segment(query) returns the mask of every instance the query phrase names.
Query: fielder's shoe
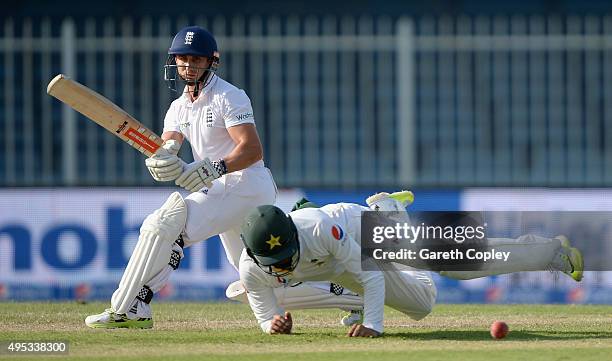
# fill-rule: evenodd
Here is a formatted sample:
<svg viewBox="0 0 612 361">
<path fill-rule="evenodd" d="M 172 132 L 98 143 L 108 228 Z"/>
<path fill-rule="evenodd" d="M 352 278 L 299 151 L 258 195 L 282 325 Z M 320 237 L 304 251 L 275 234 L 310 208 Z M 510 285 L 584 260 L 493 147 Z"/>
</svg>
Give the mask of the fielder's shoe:
<svg viewBox="0 0 612 361">
<path fill-rule="evenodd" d="M 558 239 L 561 243 L 562 248 L 559 253 L 559 257 L 566 263 L 566 266 L 559 270 L 568 275 L 578 282 L 582 280 L 583 276 L 584 268 L 584 263 L 582 253 L 576 248 L 571 246 L 570 240 L 564 235 L 560 235 L 555 237 L 555 239 Z"/>
<path fill-rule="evenodd" d="M 377 193 L 367 198 L 366 202 L 370 208 L 374 210 L 393 211 L 403 211 L 408 206 L 413 203 L 414 199 L 414 194 L 410 191 L 403 191 L 395 192 L 390 194 L 386 192 Z"/>
<path fill-rule="evenodd" d="M 118 314 L 108 307 L 103 313 L 88 316 L 85 320 L 86 326 L 93 328 L 104 328 L 108 329 L 121 328 L 136 328 L 147 329 L 153 327 L 153 323 L 152 318 L 140 317 L 131 319 L 125 314 Z"/>
<path fill-rule="evenodd" d="M 340 320 L 341 325 L 349 327 L 355 324 L 362 323 L 363 321 L 363 311 L 359 310 L 352 310 L 342 317 L 341 322 Z"/>
<path fill-rule="evenodd" d="M 397 200 L 402 203 L 404 207 L 408 207 L 410 205 L 414 202 L 414 196 L 413 192 L 405 190 L 396 192 L 390 194 L 389 197 Z"/>
</svg>

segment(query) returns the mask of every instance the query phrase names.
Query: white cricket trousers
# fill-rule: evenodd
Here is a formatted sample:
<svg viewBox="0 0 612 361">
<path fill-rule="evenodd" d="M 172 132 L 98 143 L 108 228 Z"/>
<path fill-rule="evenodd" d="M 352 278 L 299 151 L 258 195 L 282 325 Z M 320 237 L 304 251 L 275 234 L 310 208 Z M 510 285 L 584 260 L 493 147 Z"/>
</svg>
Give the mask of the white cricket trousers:
<svg viewBox="0 0 612 361">
<path fill-rule="evenodd" d="M 187 205 L 187 220 L 184 235 L 185 246 L 187 247 L 219 234 L 229 262 L 237 269 L 241 253 L 244 247 L 240 237 L 240 229 L 242 221 L 253 208 L 262 205 L 275 203 L 277 195 L 277 189 L 269 169 L 265 167 L 254 166 L 243 170 L 230 173 L 214 181 L 212 187 L 205 191 L 195 192 L 184 198 Z"/>
</svg>

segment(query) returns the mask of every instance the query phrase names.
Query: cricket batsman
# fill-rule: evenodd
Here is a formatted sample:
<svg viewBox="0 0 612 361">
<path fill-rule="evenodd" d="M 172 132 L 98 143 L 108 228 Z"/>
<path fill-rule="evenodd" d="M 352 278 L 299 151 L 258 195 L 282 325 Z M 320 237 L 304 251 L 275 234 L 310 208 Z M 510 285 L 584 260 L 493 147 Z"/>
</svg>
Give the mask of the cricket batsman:
<svg viewBox="0 0 612 361">
<path fill-rule="evenodd" d="M 86 325 L 93 328 L 151 328 L 153 324 L 150 304 L 155 293 L 163 287 L 184 256 L 183 249 L 216 235 L 220 236 L 228 260 L 236 269 L 244 246 L 240 238 L 240 226 L 248 211 L 259 205 L 275 203 L 277 189 L 271 174 L 264 164 L 262 146 L 256 130 L 253 110 L 249 98 L 245 92 L 219 77 L 215 72 L 219 63 L 219 54 L 216 41 L 208 31 L 198 26 L 189 26 L 179 31 L 172 40 L 164 70 L 164 77 L 170 88 L 181 95 L 171 103 L 165 117 L 162 137 L 164 145 L 144 163 L 154 179 L 161 182 L 170 181 L 192 193 L 184 198 L 177 192 L 173 193 L 162 206 L 147 217 L 141 227 L 138 241 L 117 289 L 112 295 L 111 306 L 103 312 L 86 318 Z M 302 284 L 288 292 L 286 300 L 289 305 L 301 305 L 302 300 L 334 300 L 337 304 L 348 305 L 359 303 L 358 296 L 334 287 L 328 283 L 318 284 Z M 185 139 L 191 144 L 194 162 L 187 164 L 176 155 Z"/>
<path fill-rule="evenodd" d="M 242 237 L 246 247 L 240 259 L 240 277 L 250 306 L 263 331 L 270 334 L 291 333 L 293 322 L 291 315 L 278 301 L 278 289 L 288 288 L 294 282 L 329 280 L 362 295 L 363 320 L 354 320 L 348 333 L 352 337 L 376 337 L 383 333 L 383 312 L 385 304 L 405 314 L 416 321 L 430 314 L 436 298 L 436 288 L 429 272 L 414 269 L 402 264 L 392 263 L 384 271 L 363 271 L 361 265 L 360 233 L 362 212 L 371 210 L 390 211 L 405 211 L 410 192 L 403 191 L 391 194 L 380 193 L 370 197 L 366 201 L 370 208 L 348 203 L 331 204 L 320 208 L 302 208 L 285 215 L 279 208 L 269 205 L 259 206 L 248 215 L 242 226 Z M 547 267 L 564 272 L 577 281 L 582 277 L 583 265 L 581 253 L 569 245 L 567 239 L 548 239 L 547 238 L 490 239 L 500 247 L 522 248 L 523 256 L 506 268 L 504 272 L 516 272 L 532 266 Z M 485 276 L 484 272 L 458 271 L 445 275 L 453 278 L 466 279 Z M 489 270 L 489 274 L 499 274 L 494 270 Z"/>
</svg>

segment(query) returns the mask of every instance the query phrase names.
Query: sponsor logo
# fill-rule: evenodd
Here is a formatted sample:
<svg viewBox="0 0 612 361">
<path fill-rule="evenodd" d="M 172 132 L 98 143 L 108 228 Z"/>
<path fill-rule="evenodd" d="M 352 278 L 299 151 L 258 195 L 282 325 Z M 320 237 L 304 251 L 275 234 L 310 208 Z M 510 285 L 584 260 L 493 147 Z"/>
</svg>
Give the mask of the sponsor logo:
<svg viewBox="0 0 612 361">
<path fill-rule="evenodd" d="M 202 175 L 207 178 L 210 177 L 210 174 L 207 168 L 202 166 L 200 170 Z"/>
<path fill-rule="evenodd" d="M 312 259 L 309 261 L 317 266 L 320 266 L 324 264 L 325 263 L 324 261 L 320 261 L 317 259 Z"/>
<path fill-rule="evenodd" d="M 121 133 L 126 127 L 128 123 L 127 121 L 124 121 L 119 127 L 116 131 L 117 134 Z"/>
<path fill-rule="evenodd" d="M 122 270 L 126 268 L 129 258 L 129 253 L 123 253 L 124 245 L 139 235 L 140 223 L 126 223 L 126 209 L 122 207 L 108 207 L 104 213 L 104 218 L 99 220 L 103 227 L 103 231 L 101 235 L 80 219 L 69 219 L 62 222 L 53 223 L 47 228 L 42 229 L 42 233 L 23 224 L 0 224 L 0 240 L 12 243 L 13 251 L 10 271 L 17 271 L 21 272 L 30 271 L 35 268 L 34 260 L 39 259 L 51 270 L 63 271 L 86 270 L 94 264 L 96 259 L 103 255 L 102 271 L 107 270 L 111 271 Z M 209 242 L 201 242 L 206 245 L 204 271 L 219 271 L 222 267 L 222 247 L 220 242 Z M 66 244 L 64 243 L 67 238 L 73 240 L 80 252 L 75 256 L 68 255 L 64 252 Z M 189 257 L 185 257 L 181 262 L 180 270 L 191 270 L 191 263 Z"/>
<path fill-rule="evenodd" d="M 237 120 L 241 121 L 244 120 L 251 118 L 253 118 L 253 113 L 251 112 L 247 112 L 249 113 L 245 113 L 239 114 L 235 116 Z"/>
<path fill-rule="evenodd" d="M 186 45 L 191 45 L 194 37 L 194 32 L 190 31 L 188 32 L 187 32 L 185 36 L 184 43 Z"/>
<path fill-rule="evenodd" d="M 128 128 L 124 135 L 129 139 L 135 143 L 139 145 L 144 149 L 152 153 L 155 153 L 159 147 L 159 145 L 145 135 L 133 128 Z"/>
<path fill-rule="evenodd" d="M 179 124 L 179 128 L 180 130 L 184 130 L 191 126 L 191 124 L 188 120 L 187 122 L 181 123 Z"/>
<path fill-rule="evenodd" d="M 332 236 L 337 240 L 342 240 L 344 236 L 344 233 L 342 229 L 339 225 L 334 225 L 331 230 Z"/>
</svg>

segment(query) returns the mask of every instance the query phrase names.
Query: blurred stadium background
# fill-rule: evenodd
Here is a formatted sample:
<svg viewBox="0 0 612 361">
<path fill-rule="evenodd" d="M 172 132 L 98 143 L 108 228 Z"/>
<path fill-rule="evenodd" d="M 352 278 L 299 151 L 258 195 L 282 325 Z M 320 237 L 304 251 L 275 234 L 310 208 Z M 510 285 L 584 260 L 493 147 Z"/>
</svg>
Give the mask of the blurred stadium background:
<svg viewBox="0 0 612 361">
<path fill-rule="evenodd" d="M 0 300 L 108 299 L 118 281 L 137 238 L 139 223 L 175 189 L 155 184 L 144 166 L 143 156 L 46 94 L 46 84 L 61 71 L 110 98 L 156 132 L 161 132 L 163 115 L 174 96 L 163 82 L 162 66 L 173 34 L 184 25 L 196 24 L 209 28 L 217 38 L 221 54 L 220 76 L 245 89 L 252 100 L 258 127 L 265 149 L 266 162 L 282 191 L 279 203 L 286 208 L 303 194 L 319 204 L 341 201 L 362 202 L 375 191 L 411 188 L 416 194 L 415 210 L 496 209 L 519 210 L 612 210 L 612 55 L 612 3 L 601 1 L 562 1 L 471 1 L 307 2 L 215 3 L 203 1 L 174 4 L 158 1 L 123 3 L 115 0 L 94 5 L 65 0 L 61 5 L 35 1 L 16 2 L 1 9 L 0 39 Z M 463 282 L 437 278 L 440 302 L 533 303 L 612 303 L 612 277 L 605 272 L 589 272 L 581 285 L 542 271 Z M 175 300 L 210 300 L 223 298 L 225 286 L 236 278 L 216 237 L 192 248 L 160 298 Z M 192 158 L 187 146 L 182 151 L 183 158 Z"/>
</svg>

